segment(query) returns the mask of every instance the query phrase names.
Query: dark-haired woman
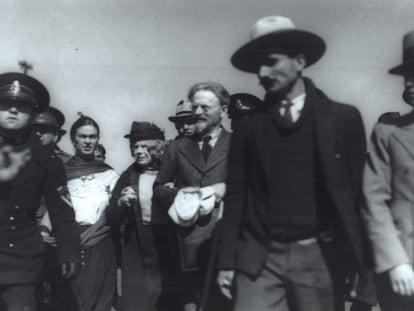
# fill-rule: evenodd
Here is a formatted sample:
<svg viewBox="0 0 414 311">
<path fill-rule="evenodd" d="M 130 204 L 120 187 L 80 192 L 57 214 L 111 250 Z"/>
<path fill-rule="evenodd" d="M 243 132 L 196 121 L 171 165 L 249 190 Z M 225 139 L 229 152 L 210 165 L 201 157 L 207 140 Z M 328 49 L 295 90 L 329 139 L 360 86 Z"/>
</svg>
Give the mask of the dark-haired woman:
<svg viewBox="0 0 414 311">
<path fill-rule="evenodd" d="M 133 164 L 122 174 L 113 192 L 110 205 L 107 211 L 107 221 L 115 225 L 121 225 L 122 230 L 122 303 L 123 311 L 135 311 L 174 310 L 172 305 L 171 296 L 166 300 L 167 294 L 171 294 L 171 288 L 168 283 L 172 272 L 168 266 L 172 259 L 169 255 L 168 234 L 169 222 L 166 211 L 164 211 L 152 201 L 152 189 L 160 164 L 160 158 L 164 149 L 164 133 L 155 125 L 148 122 L 134 122 L 130 134 L 124 136 L 130 140 L 130 151 L 135 160 Z M 167 307 L 163 302 L 169 303 Z"/>
<path fill-rule="evenodd" d="M 78 302 L 80 311 L 110 311 L 116 283 L 116 261 L 115 252 L 112 240 L 109 234 L 109 228 L 105 223 L 105 210 L 109 203 L 110 194 L 119 176 L 113 169 L 102 161 L 95 159 L 94 152 L 99 141 L 99 126 L 91 117 L 81 116 L 72 126 L 70 132 L 71 140 L 75 150 L 75 155 L 65 165 L 70 196 L 75 213 L 75 217 L 81 231 L 82 259 L 83 267 L 79 276 L 73 283 L 73 289 Z"/>
</svg>

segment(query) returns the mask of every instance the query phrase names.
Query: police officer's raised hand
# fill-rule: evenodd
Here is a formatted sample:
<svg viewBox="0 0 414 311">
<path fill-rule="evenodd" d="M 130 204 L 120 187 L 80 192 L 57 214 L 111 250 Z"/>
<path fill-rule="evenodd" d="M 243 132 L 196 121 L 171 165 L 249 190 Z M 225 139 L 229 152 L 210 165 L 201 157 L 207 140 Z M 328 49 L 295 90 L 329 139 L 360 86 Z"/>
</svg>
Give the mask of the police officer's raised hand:
<svg viewBox="0 0 414 311">
<path fill-rule="evenodd" d="M 64 278 L 68 280 L 71 279 L 75 278 L 79 275 L 81 266 L 79 263 L 70 262 L 66 262 L 62 264 L 61 269 L 61 273 Z"/>
<path fill-rule="evenodd" d="M 19 172 L 22 167 L 26 164 L 26 162 L 30 160 L 31 154 L 29 149 L 18 150 L 14 150 L 12 146 L 7 145 L 0 147 L 0 182 L 4 182 L 12 180 Z"/>
<path fill-rule="evenodd" d="M 414 296 L 414 274 L 412 266 L 408 263 L 404 263 L 392 268 L 389 272 L 390 279 L 393 291 L 398 294 L 404 296 Z"/>
<path fill-rule="evenodd" d="M 219 286 L 220 290 L 223 295 L 229 299 L 232 299 L 232 293 L 233 281 L 235 273 L 235 271 L 233 270 L 220 270 L 217 277 L 217 282 Z"/>
</svg>

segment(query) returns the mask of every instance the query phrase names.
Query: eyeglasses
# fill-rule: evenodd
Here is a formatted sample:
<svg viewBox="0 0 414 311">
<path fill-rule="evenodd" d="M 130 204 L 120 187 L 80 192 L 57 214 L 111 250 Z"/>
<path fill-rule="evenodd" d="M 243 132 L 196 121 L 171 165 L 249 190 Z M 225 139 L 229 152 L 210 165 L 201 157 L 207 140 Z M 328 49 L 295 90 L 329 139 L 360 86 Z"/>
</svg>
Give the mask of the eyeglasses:
<svg viewBox="0 0 414 311">
<path fill-rule="evenodd" d="M 204 113 L 208 113 L 209 112 L 218 106 L 220 106 L 220 104 L 212 105 L 214 106 L 202 105 L 194 105 L 193 103 L 192 107 L 192 111 L 195 112 L 200 108 Z"/>
</svg>

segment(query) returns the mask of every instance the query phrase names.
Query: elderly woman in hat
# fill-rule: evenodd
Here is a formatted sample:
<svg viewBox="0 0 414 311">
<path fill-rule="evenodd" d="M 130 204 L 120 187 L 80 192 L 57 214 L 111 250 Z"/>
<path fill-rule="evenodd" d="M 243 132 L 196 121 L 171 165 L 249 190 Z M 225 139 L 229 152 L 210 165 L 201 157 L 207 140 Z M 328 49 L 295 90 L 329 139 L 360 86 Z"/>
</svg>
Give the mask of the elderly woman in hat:
<svg viewBox="0 0 414 311">
<path fill-rule="evenodd" d="M 107 221 L 115 225 L 121 225 L 122 243 L 122 282 L 123 310 L 160 310 L 161 306 L 160 296 L 165 283 L 165 275 L 168 271 L 166 263 L 171 259 L 168 253 L 168 219 L 165 211 L 161 210 L 152 200 L 152 188 L 160 166 L 160 159 L 164 149 L 164 133 L 160 128 L 150 122 L 133 122 L 130 134 L 123 136 L 130 140 L 130 149 L 134 162 L 121 176 L 113 192 L 110 206 L 107 212 Z"/>
<path fill-rule="evenodd" d="M 100 131 L 97 122 L 88 116 L 80 115 L 79 119 L 71 126 L 70 135 L 75 151 L 75 155 L 65 165 L 70 196 L 75 213 L 75 217 L 81 231 L 82 261 L 83 268 L 79 276 L 73 283 L 73 290 L 79 304 L 80 311 L 88 310 L 103 311 L 111 309 L 116 280 L 116 261 L 115 250 L 109 232 L 110 227 L 105 225 L 105 216 L 104 212 L 109 203 L 110 195 L 119 177 L 116 171 L 102 161 L 95 159 L 94 152 L 99 142 Z"/>
</svg>

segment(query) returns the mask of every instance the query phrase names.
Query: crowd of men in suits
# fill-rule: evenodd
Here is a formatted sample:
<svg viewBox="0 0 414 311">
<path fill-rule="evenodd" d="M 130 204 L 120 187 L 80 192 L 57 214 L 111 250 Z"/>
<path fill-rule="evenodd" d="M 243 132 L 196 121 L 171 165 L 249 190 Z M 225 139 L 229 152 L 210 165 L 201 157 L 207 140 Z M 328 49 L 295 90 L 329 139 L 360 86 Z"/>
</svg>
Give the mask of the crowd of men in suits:
<svg viewBox="0 0 414 311">
<path fill-rule="evenodd" d="M 264 100 L 244 93 L 230 95 L 224 86 L 216 82 L 195 83 L 189 90 L 188 98 L 178 103 L 175 115 L 168 118 L 175 124 L 178 136 L 167 142 L 161 128 L 151 122 L 134 121 L 128 134 L 132 163 L 121 175 L 105 163 L 105 149 L 99 145 L 100 127 L 93 118 L 81 114 L 70 130 L 70 137 L 76 153 L 72 156 L 61 150 L 57 143 L 66 132 L 61 128 L 66 119 L 59 110 L 49 106 L 49 92 L 39 81 L 25 74 L 5 73 L 0 76 L 0 302 L 5 310 L 55 310 L 108 311 L 115 307 L 124 310 L 264 310 L 344 310 L 346 299 L 352 302 L 351 310 L 370 310 L 379 301 L 381 310 L 412 310 L 414 303 L 413 241 L 414 205 L 412 173 L 414 160 L 414 112 L 401 116 L 397 113 L 384 114 L 375 126 L 368 147 L 360 113 L 355 107 L 332 100 L 302 73 L 322 57 L 326 48 L 324 40 L 316 34 L 297 28 L 288 17 L 270 16 L 259 20 L 252 28 L 249 41 L 233 54 L 230 62 L 239 70 L 257 75 L 266 93 Z M 414 106 L 414 32 L 409 32 L 403 40 L 403 63 L 389 72 L 403 77 L 405 82 L 403 98 L 408 105 Z M 231 120 L 231 133 L 221 125 L 226 112 Z M 121 281 L 117 282 L 117 267 L 121 272 Z"/>
</svg>

